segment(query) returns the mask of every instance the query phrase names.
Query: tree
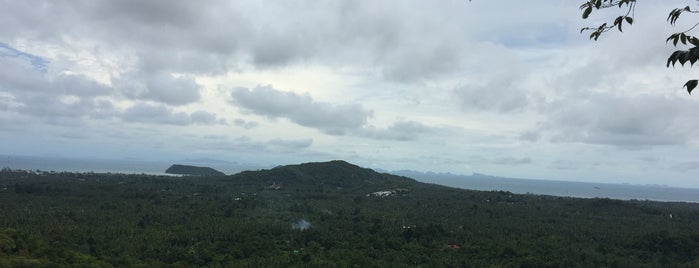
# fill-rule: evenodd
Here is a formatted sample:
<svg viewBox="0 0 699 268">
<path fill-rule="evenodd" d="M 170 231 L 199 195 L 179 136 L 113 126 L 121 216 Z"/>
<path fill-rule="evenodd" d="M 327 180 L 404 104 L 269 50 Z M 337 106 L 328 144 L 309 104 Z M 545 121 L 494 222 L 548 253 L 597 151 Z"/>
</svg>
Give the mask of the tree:
<svg viewBox="0 0 699 268">
<path fill-rule="evenodd" d="M 618 16 L 610 23 L 606 22 L 596 27 L 583 27 L 580 32 L 591 32 L 589 38 L 596 40 L 604 33 L 615 28 L 622 32 L 624 24 L 632 25 L 634 21 L 634 13 L 636 4 L 636 0 L 589 0 L 580 6 L 582 13 L 582 19 L 588 19 L 594 10 L 613 8 L 618 8 L 625 12 Z M 699 60 L 699 39 L 698 37 L 687 34 L 699 25 L 698 23 L 688 29 L 680 32 L 674 33 L 667 38 L 666 42 L 672 41 L 673 46 L 678 47 L 679 44 L 689 47 L 685 50 L 676 50 L 668 57 L 666 67 L 674 66 L 678 61 L 683 67 L 685 63 L 689 63 L 690 67 Z M 671 11 L 667 18 L 668 23 L 674 26 L 682 13 L 699 13 L 699 10 L 693 10 L 688 6 L 681 8 L 676 8 Z M 687 81 L 682 88 L 686 88 L 690 95 L 692 91 L 699 84 L 697 79 L 693 79 Z"/>
</svg>

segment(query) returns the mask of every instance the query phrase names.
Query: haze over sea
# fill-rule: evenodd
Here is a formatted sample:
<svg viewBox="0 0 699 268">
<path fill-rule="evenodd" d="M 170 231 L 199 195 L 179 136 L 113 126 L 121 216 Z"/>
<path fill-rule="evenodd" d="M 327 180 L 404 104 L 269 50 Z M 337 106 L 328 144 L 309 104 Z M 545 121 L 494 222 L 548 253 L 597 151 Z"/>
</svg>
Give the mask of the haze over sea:
<svg viewBox="0 0 699 268">
<path fill-rule="evenodd" d="M 676 202 L 690 202 L 699 203 L 699 188 L 684 188 L 654 185 L 611 184 L 582 182 L 505 178 L 481 174 L 465 175 L 446 173 L 421 172 L 402 170 L 389 173 L 413 178 L 422 182 L 438 184 L 457 188 L 488 191 L 508 191 L 520 194 L 535 194 L 568 197 L 595 198 L 606 198 L 626 200 L 630 199 Z M 172 164 L 185 164 L 211 167 L 227 174 L 232 174 L 247 170 L 253 170 L 272 167 L 261 166 L 211 159 L 184 159 L 170 162 L 158 161 L 148 161 L 133 159 L 116 160 L 112 159 L 86 159 L 51 157 L 15 156 L 3 155 L 1 166 L 13 169 L 65 172 L 126 173 L 165 175 L 164 171 Z"/>
</svg>

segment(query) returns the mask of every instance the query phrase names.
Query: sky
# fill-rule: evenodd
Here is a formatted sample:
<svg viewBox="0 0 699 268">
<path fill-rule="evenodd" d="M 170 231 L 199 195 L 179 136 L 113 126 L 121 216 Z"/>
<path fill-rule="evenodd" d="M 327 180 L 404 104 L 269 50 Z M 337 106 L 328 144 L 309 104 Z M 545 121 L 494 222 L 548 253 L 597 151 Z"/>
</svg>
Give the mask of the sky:
<svg viewBox="0 0 699 268">
<path fill-rule="evenodd" d="M 161 161 L 207 158 L 247 164 L 273 165 L 342 159 L 361 166 L 386 170 L 410 170 L 469 174 L 475 172 L 504 177 L 699 187 L 699 99 L 681 88 L 685 81 L 693 78 L 692 68 L 665 68 L 665 61 L 675 48 L 665 43 L 666 36 L 693 26 L 690 18 L 681 17 L 674 28 L 666 22 L 667 13 L 682 2 L 644 1 L 636 6 L 634 25 L 624 25 L 624 32 L 610 31 L 595 42 L 579 32 L 582 27 L 598 25 L 625 11 L 594 12 L 589 20 L 581 20 L 580 1 L 475 1 L 349 0 L 317 1 L 218 1 L 122 0 L 20 1 L 0 0 L 0 145 L 0 153 L 12 155 Z"/>
</svg>

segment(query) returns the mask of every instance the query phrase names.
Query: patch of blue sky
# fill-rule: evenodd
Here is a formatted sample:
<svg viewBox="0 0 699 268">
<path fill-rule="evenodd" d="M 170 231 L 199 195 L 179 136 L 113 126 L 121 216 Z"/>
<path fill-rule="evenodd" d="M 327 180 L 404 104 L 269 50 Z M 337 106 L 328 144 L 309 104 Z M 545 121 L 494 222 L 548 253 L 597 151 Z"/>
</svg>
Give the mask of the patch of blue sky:
<svg viewBox="0 0 699 268">
<path fill-rule="evenodd" d="M 24 52 L 12 47 L 5 43 L 0 42 L 0 57 L 12 57 L 21 58 L 26 60 L 30 62 L 34 69 L 43 73 L 47 73 L 49 61 L 41 57 L 28 53 Z"/>
</svg>

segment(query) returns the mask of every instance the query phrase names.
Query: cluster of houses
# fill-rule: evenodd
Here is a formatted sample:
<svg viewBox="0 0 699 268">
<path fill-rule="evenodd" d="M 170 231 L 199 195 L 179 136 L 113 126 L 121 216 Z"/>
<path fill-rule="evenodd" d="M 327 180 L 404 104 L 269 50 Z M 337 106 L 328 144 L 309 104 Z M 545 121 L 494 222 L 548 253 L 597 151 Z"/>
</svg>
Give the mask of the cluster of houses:
<svg viewBox="0 0 699 268">
<path fill-rule="evenodd" d="M 367 194 L 366 196 L 369 197 L 369 196 L 382 197 L 387 197 L 401 193 L 409 192 L 409 190 L 407 189 L 401 188 L 397 188 L 393 190 L 379 191 Z"/>
</svg>

